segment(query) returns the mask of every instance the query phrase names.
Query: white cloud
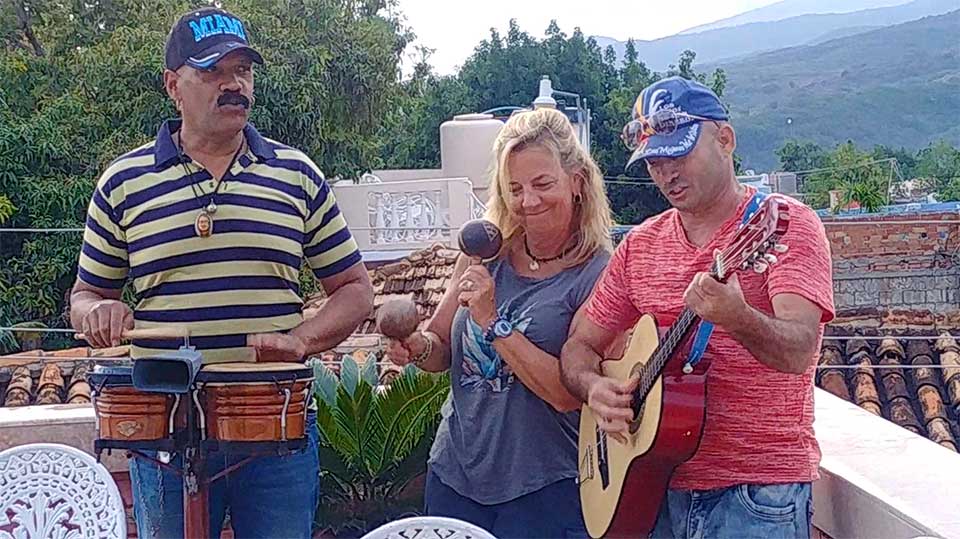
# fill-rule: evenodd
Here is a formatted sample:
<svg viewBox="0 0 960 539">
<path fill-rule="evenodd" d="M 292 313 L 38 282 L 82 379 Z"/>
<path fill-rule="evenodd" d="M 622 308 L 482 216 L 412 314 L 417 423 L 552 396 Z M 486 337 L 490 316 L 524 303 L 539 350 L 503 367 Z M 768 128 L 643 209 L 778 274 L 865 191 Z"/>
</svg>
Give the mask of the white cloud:
<svg viewBox="0 0 960 539">
<path fill-rule="evenodd" d="M 520 28 L 539 38 L 552 19 L 556 19 L 562 31 L 569 35 L 578 25 L 585 35 L 597 35 L 623 40 L 629 38 L 650 40 L 668 36 L 692 27 L 728 17 L 775 2 L 777 0 L 674 0 L 667 2 L 612 0 L 589 0 L 583 1 L 561 0 L 484 0 L 480 1 L 450 0 L 399 0 L 399 9 L 417 36 L 415 44 L 437 49 L 431 58 L 431 63 L 439 74 L 451 74 L 473 51 L 474 47 L 489 36 L 491 27 L 497 28 L 501 35 L 505 35 L 510 18 L 516 18 Z"/>
</svg>

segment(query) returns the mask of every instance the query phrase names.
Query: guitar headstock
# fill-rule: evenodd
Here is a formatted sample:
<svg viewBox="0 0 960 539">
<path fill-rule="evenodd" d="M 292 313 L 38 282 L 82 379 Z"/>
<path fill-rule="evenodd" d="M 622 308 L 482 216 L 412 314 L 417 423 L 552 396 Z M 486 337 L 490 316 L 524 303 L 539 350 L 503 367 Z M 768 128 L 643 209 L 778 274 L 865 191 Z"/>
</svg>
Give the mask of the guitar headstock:
<svg viewBox="0 0 960 539">
<path fill-rule="evenodd" d="M 787 246 L 776 242 L 787 230 L 789 223 L 789 207 L 785 201 L 775 196 L 767 196 L 748 221 L 742 226 L 726 248 L 715 252 L 714 275 L 722 282 L 734 271 L 752 269 L 758 273 L 763 273 L 773 264 L 777 263 L 777 254 L 786 252 Z"/>
</svg>

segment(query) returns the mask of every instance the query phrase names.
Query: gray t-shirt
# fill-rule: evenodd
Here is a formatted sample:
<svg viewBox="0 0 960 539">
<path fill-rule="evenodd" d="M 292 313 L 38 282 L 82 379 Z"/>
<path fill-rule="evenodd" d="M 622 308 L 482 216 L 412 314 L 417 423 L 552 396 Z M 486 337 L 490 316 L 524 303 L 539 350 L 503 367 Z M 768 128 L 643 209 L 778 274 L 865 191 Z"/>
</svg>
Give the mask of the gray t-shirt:
<svg viewBox="0 0 960 539">
<path fill-rule="evenodd" d="M 577 435 L 579 424 L 579 411 L 560 413 L 525 386 L 483 336 L 485 330 L 472 320 L 467 309 L 461 306 L 456 313 L 451 330 L 451 393 L 442 410 L 443 416 L 428 462 L 441 481 L 462 495 L 483 504 L 503 503 L 540 489 L 555 482 L 577 476 Z M 515 329 L 542 350 L 559 358 L 573 316 L 587 298 L 609 259 L 609 253 L 599 253 L 586 262 L 543 280 L 517 275 L 509 261 L 502 259 L 486 264 L 495 282 L 498 313 L 513 322 Z"/>
</svg>

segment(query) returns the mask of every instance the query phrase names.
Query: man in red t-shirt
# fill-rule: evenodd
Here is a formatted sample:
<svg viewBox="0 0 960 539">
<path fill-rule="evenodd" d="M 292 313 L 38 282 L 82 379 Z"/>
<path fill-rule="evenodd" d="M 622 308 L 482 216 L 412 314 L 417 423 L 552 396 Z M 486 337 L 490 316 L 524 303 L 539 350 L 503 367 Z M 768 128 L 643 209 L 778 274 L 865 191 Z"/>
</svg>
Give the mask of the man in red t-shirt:
<svg viewBox="0 0 960 539">
<path fill-rule="evenodd" d="M 625 141 L 635 151 L 630 162 L 644 158 L 653 180 L 674 207 L 634 228 L 619 245 L 582 316 L 575 321 L 561 357 L 562 379 L 571 392 L 589 405 L 603 431 L 624 434 L 633 415 L 629 400 L 637 381 L 620 382 L 600 374 L 601 356 L 645 314 L 653 314 L 663 332 L 686 307 L 716 327 L 704 354 L 712 360 L 707 377 L 706 423 L 697 454 L 675 470 L 653 534 L 657 537 L 758 537 L 767 538 L 810 537 L 811 482 L 817 478 L 820 452 L 812 427 L 814 372 L 825 324 L 834 317 L 831 260 L 822 222 L 810 208 L 784 196 L 789 206 L 789 228 L 779 242 L 789 247 L 765 273 L 734 274 L 724 285 L 707 274 L 714 250 L 726 246 L 733 237 L 756 190 L 738 183 L 734 170 L 735 132 L 717 95 L 699 83 L 672 76 L 648 87 L 638 96 L 631 123 L 624 129 Z"/>
</svg>

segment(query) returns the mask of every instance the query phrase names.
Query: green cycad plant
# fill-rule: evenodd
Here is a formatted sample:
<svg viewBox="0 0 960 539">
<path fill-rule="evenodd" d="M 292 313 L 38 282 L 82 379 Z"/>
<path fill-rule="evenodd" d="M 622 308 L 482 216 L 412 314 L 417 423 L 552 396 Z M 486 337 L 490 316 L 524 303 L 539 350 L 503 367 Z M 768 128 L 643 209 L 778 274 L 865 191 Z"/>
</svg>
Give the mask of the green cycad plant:
<svg viewBox="0 0 960 539">
<path fill-rule="evenodd" d="M 320 363 L 314 365 L 316 376 L 315 390 L 318 403 L 319 450 L 321 491 L 315 524 L 323 533 L 339 537 L 358 536 L 381 524 L 422 509 L 422 498 L 404 491 L 411 481 L 424 473 L 428 455 L 440 417 L 440 410 L 449 390 L 448 376 L 425 373 L 409 365 L 388 387 L 378 385 L 377 366 L 372 356 L 361 369 L 350 356 L 344 356 L 338 379 L 331 369 Z"/>
</svg>

